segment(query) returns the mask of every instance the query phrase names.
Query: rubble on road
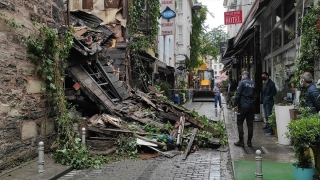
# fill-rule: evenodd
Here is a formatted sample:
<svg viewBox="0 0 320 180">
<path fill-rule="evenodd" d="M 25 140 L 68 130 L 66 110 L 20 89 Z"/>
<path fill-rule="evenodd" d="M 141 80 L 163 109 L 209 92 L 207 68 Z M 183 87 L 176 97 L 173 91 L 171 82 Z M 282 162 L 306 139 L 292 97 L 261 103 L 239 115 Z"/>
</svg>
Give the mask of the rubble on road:
<svg viewBox="0 0 320 180">
<path fill-rule="evenodd" d="M 187 148 L 184 153 L 184 160 L 193 147 L 200 146 L 209 146 L 218 148 L 220 145 L 219 139 L 221 135 L 217 127 L 217 123 L 204 117 L 197 117 L 190 111 L 182 106 L 179 106 L 173 103 L 160 93 L 150 86 L 150 93 L 145 93 L 139 90 L 132 91 L 132 96 L 118 104 L 114 111 L 114 115 L 106 114 L 96 114 L 86 121 L 88 130 L 87 144 L 92 153 L 105 155 L 114 152 L 114 149 L 120 135 L 127 137 L 136 137 L 135 145 L 149 147 L 143 151 L 153 150 L 167 157 L 172 157 L 178 153 L 165 152 L 168 150 L 178 149 L 183 150 Z M 197 132 L 204 132 L 201 134 L 197 135 Z M 208 136 L 203 136 L 205 134 Z"/>
</svg>

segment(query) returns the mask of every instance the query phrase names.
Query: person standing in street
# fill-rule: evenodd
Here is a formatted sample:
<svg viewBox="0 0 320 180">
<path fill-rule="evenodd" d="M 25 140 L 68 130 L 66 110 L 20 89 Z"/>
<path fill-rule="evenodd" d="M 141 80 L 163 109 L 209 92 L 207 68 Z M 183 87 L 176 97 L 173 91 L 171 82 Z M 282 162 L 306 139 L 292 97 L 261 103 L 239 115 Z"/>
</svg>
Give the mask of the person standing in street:
<svg viewBox="0 0 320 180">
<path fill-rule="evenodd" d="M 313 82 L 313 78 L 311 73 L 309 72 L 305 72 L 301 77 L 300 81 L 300 85 L 305 88 L 306 88 L 305 105 L 310 108 L 310 112 L 314 114 L 319 112 L 320 110 L 320 93 Z"/>
<path fill-rule="evenodd" d="M 271 80 L 269 79 L 269 75 L 267 72 L 263 72 L 262 75 L 263 84 L 262 93 L 262 100 L 265 118 L 266 118 L 266 126 L 262 129 L 265 129 L 264 133 L 266 134 L 264 135 L 269 135 L 273 134 L 273 130 L 268 121 L 268 119 L 272 113 L 272 111 L 274 104 L 274 96 L 276 95 L 277 91 L 275 85 L 275 83 Z"/>
<path fill-rule="evenodd" d="M 241 76 L 241 81 L 240 81 L 237 89 L 233 107 L 232 110 L 234 113 L 237 106 L 238 107 L 237 122 L 238 131 L 239 135 L 239 141 L 234 143 L 234 145 L 239 146 L 244 146 L 244 140 L 243 136 L 244 134 L 243 129 L 243 125 L 245 118 L 246 120 L 248 130 L 248 134 L 247 145 L 252 148 L 252 142 L 251 142 L 253 135 L 253 131 L 254 109 L 254 94 L 255 86 L 254 82 L 249 79 L 249 72 L 245 71 L 244 70 Z"/>
<path fill-rule="evenodd" d="M 221 99 L 221 89 L 219 84 L 217 83 L 216 83 L 213 89 L 213 90 L 215 97 L 215 109 L 217 109 L 217 104 L 219 103 L 220 110 L 221 108 L 222 110 Z"/>
</svg>

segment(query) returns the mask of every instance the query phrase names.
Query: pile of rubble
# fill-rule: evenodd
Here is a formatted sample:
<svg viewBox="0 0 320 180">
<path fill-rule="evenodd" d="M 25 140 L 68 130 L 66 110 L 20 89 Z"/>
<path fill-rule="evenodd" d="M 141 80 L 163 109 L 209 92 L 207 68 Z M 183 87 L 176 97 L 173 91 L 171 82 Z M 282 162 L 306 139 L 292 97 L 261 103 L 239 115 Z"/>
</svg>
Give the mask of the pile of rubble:
<svg viewBox="0 0 320 180">
<path fill-rule="evenodd" d="M 86 144 L 90 147 L 91 153 L 107 155 L 116 151 L 116 142 L 121 134 L 129 137 L 135 136 L 137 145 L 148 147 L 150 150 L 155 151 L 167 157 L 172 157 L 177 154 L 176 151 L 163 152 L 164 150 L 181 149 L 181 150 L 185 149 L 185 158 L 187 154 L 198 145 L 196 135 L 198 131 L 205 131 L 216 136 L 214 137 L 202 139 L 209 146 L 219 147 L 219 132 L 211 125 L 207 125 L 202 121 L 195 118 L 190 111 L 182 106 L 174 104 L 154 88 L 149 85 L 150 93 L 147 94 L 140 91 L 131 91 L 131 97 L 118 104 L 114 110 L 115 113 L 112 115 L 108 114 L 94 115 L 86 122 L 87 134 Z M 213 125 L 217 122 L 211 121 Z M 150 131 L 151 127 L 154 131 Z"/>
</svg>

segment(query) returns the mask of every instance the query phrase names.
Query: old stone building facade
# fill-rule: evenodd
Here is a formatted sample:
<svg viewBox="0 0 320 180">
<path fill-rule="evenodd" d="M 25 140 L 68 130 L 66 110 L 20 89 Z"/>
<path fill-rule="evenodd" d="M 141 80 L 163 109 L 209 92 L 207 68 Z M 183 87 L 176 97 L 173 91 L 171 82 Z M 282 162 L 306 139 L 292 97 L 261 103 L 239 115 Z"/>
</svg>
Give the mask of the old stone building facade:
<svg viewBox="0 0 320 180">
<path fill-rule="evenodd" d="M 0 100 L 0 170 L 8 168 L 18 163 L 33 157 L 37 156 L 37 145 L 40 140 L 45 142 L 47 149 L 51 144 L 50 137 L 54 135 L 54 120 L 50 105 L 41 91 L 41 82 L 35 74 L 35 65 L 28 60 L 26 47 L 22 40 L 22 37 L 37 32 L 33 23 L 35 21 L 46 24 L 51 28 L 55 28 L 65 23 L 63 11 L 64 6 L 62 0 L 1 0 L 0 5 Z M 14 28 L 12 24 L 23 25 L 25 28 Z M 11 22 L 11 25 L 6 22 L 6 20 Z"/>
</svg>

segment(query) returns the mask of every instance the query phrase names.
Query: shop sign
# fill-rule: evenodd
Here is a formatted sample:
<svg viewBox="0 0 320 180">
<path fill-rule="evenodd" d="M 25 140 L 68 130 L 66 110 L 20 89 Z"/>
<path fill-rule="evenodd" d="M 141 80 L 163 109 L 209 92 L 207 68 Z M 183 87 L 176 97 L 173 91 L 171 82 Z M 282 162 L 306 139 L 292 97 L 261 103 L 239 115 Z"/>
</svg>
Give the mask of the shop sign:
<svg viewBox="0 0 320 180">
<path fill-rule="evenodd" d="M 242 10 L 236 10 L 238 11 L 233 11 L 225 12 L 224 15 L 224 23 L 225 25 L 236 24 L 242 23 Z"/>
<path fill-rule="evenodd" d="M 161 0 L 161 8 L 160 12 L 161 19 L 160 23 L 161 27 L 161 35 L 172 35 L 174 34 L 175 22 L 176 13 L 175 12 L 175 1 L 173 0 Z"/>
<path fill-rule="evenodd" d="M 187 58 L 183 55 L 177 55 L 176 58 L 177 61 L 183 61 Z"/>
</svg>

